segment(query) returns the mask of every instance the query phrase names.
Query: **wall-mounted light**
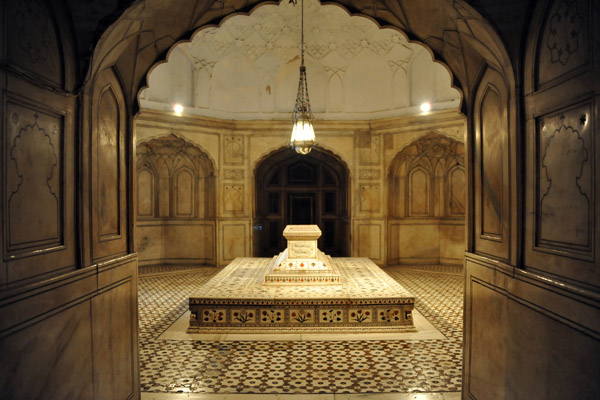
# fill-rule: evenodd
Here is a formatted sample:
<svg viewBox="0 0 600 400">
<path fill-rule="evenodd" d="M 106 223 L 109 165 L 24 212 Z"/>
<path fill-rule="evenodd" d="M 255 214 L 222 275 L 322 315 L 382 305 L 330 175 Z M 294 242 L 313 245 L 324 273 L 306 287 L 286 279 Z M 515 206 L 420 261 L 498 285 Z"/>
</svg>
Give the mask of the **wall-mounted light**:
<svg viewBox="0 0 600 400">
<path fill-rule="evenodd" d="M 182 113 L 184 109 L 184 108 L 180 103 L 179 105 L 178 103 L 173 105 L 173 111 L 174 111 L 176 115 L 180 116 Z"/>
<path fill-rule="evenodd" d="M 422 112 L 429 112 L 431 109 L 431 103 L 427 102 L 425 102 L 421 104 L 420 108 Z"/>
</svg>

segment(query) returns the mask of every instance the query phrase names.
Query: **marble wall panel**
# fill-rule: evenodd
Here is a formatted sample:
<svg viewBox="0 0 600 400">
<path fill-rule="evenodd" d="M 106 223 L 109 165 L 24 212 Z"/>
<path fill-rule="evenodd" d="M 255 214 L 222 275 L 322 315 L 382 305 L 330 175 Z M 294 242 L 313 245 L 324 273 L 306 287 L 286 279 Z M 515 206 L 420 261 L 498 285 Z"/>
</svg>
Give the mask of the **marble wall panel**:
<svg viewBox="0 0 600 400">
<path fill-rule="evenodd" d="M 586 67 L 591 62 L 592 58 L 590 35 L 593 29 L 591 25 L 593 20 L 589 0 L 576 0 L 574 1 L 554 1 L 548 12 L 539 40 L 538 47 L 539 51 L 536 73 L 537 86 L 542 87 L 551 85 L 567 75 Z"/>
<path fill-rule="evenodd" d="M 593 61 L 600 53 L 600 42 L 590 39 L 600 34 L 600 25 L 593 23 L 600 18 L 600 12 L 593 2 L 585 0 L 564 1 L 554 0 L 539 6 L 535 15 L 536 21 L 530 33 L 527 52 L 525 80 L 526 139 L 525 154 L 525 187 L 526 199 L 525 206 L 526 224 L 524 253 L 526 266 L 569 280 L 584 287 L 600 285 L 600 271 L 598 264 L 600 224 L 598 177 L 600 173 L 598 130 L 598 87 L 595 83 L 600 75 L 599 63 Z"/>
<path fill-rule="evenodd" d="M 390 221 L 388 225 L 388 243 L 387 241 L 388 254 L 387 265 L 393 265 L 398 264 L 401 252 L 400 249 L 400 241 L 401 227 L 398 223 L 394 221 Z"/>
<path fill-rule="evenodd" d="M 449 178 L 448 183 L 449 186 L 447 191 L 448 195 L 447 202 L 447 214 L 451 216 L 464 216 L 466 208 L 466 179 L 464 167 L 457 166 L 448 173 Z"/>
<path fill-rule="evenodd" d="M 215 227 L 214 222 L 192 221 L 143 221 L 136 226 L 137 248 L 140 259 L 140 265 L 147 265 L 164 263 L 171 264 L 181 263 L 186 264 L 215 264 Z"/>
<path fill-rule="evenodd" d="M 530 123 L 529 127 L 536 134 L 528 140 L 527 153 L 539 155 L 527 164 L 528 170 L 527 180 L 531 183 L 527 192 L 528 224 L 527 245 L 525 255 L 528 265 L 585 283 L 600 282 L 600 270 L 590 267 L 596 264 L 598 248 L 598 193 L 594 185 L 598 172 L 598 142 L 595 137 L 594 132 L 597 127 L 597 120 L 592 117 L 594 104 L 591 98 L 575 104 L 567 104 L 557 111 L 540 116 Z"/>
<path fill-rule="evenodd" d="M 537 168 L 536 219 L 536 246 L 569 253 L 576 256 L 578 252 L 590 253 L 593 241 L 592 217 L 594 213 L 593 168 L 594 150 L 592 134 L 593 123 L 588 123 L 588 119 L 591 114 L 592 103 L 585 103 L 556 114 L 540 117 L 538 123 L 537 151 L 539 155 Z"/>
<path fill-rule="evenodd" d="M 228 220 L 220 222 L 219 226 L 219 241 L 218 245 L 220 248 L 219 260 L 219 265 L 223 265 L 231 262 L 234 258 L 239 257 L 249 256 L 250 252 L 250 236 L 249 221 L 245 220 Z"/>
<path fill-rule="evenodd" d="M 137 272 L 138 264 L 136 255 L 130 255 L 98 264 L 97 271 L 98 289 L 91 301 L 92 338 L 93 342 L 92 354 L 94 365 L 94 399 L 112 398 L 116 399 L 135 398 L 139 395 L 138 323 L 137 293 Z"/>
<path fill-rule="evenodd" d="M 513 323 L 509 325 L 508 337 L 512 338 L 507 357 L 507 378 L 506 398 L 521 400 L 534 398 L 555 399 L 563 399 L 575 397 L 582 399 L 593 399 L 600 391 L 600 377 L 598 355 L 600 351 L 600 338 L 597 333 L 590 335 L 583 333 L 581 327 L 569 325 L 570 312 L 557 318 L 546 311 L 537 309 L 529 304 L 516 301 L 508 301 L 508 317 Z M 533 330 L 531 326 L 540 328 Z"/>
<path fill-rule="evenodd" d="M 91 222 L 92 242 L 92 260 L 98 260 L 117 254 L 124 255 L 127 251 L 127 223 L 128 219 L 127 206 L 127 153 L 126 142 L 128 138 L 125 120 L 125 103 L 119 81 L 114 71 L 109 68 L 100 73 L 94 84 L 92 100 L 91 176 L 91 202 L 92 218 Z"/>
<path fill-rule="evenodd" d="M 122 283 L 95 297 L 91 300 L 92 312 L 92 323 L 95 328 L 93 332 L 93 356 L 95 365 L 94 376 L 94 398 L 98 399 L 107 398 L 121 399 L 130 398 L 135 392 L 133 385 L 136 380 L 134 376 L 135 370 L 132 366 L 136 362 L 135 351 L 137 335 L 132 336 L 131 332 L 137 332 L 137 324 L 133 317 L 137 314 L 132 310 L 136 305 L 135 294 L 131 289 L 137 285 L 130 278 Z M 117 332 L 123 332 L 123 334 L 114 334 Z"/>
<path fill-rule="evenodd" d="M 504 132 L 500 131 L 502 127 L 502 107 L 499 95 L 494 88 L 488 87 L 481 101 L 481 118 L 482 122 L 481 133 L 481 171 L 482 175 L 481 182 L 481 234 L 496 237 L 502 237 L 502 200 L 504 187 L 503 182 L 503 152 L 502 139 Z"/>
<path fill-rule="evenodd" d="M 151 171 L 145 168 L 138 171 L 137 178 L 137 213 L 139 217 L 152 217 L 155 213 L 154 209 L 155 205 L 154 196 L 155 198 L 155 180 Z"/>
<path fill-rule="evenodd" d="M 195 191 L 194 173 L 190 169 L 184 168 L 177 171 L 175 178 L 175 189 L 174 187 L 175 195 L 175 216 L 180 217 L 194 217 Z"/>
<path fill-rule="evenodd" d="M 39 319 L 40 316 L 48 316 L 52 315 L 53 311 L 58 309 L 78 298 L 84 298 L 96 288 L 96 277 L 88 271 L 85 273 L 79 273 L 72 279 L 58 279 L 56 284 L 51 284 L 47 286 L 45 291 L 33 290 L 27 294 L 29 296 L 25 299 L 21 299 L 18 295 L 16 302 L 8 296 L 9 301 L 4 301 L 0 306 L 0 331 L 5 332 L 9 331 L 15 327 L 24 325 L 29 321 Z"/>
<path fill-rule="evenodd" d="M 134 254 L 66 274 L 55 276 L 32 287 L 24 287 L 5 293 L 0 302 L 0 350 L 3 356 L 0 360 L 0 397 L 9 399 L 53 398 L 78 398 L 93 399 L 116 398 L 122 399 L 135 397 L 139 392 L 137 345 L 137 260 Z M 129 389 L 122 391 L 124 379 Z"/>
<path fill-rule="evenodd" d="M 535 398 L 556 399 L 571 398 L 592 399 L 597 397 L 600 384 L 597 355 L 600 347 L 600 305 L 589 297 L 589 293 L 538 274 L 492 261 L 488 258 L 468 254 L 466 260 L 465 314 L 464 393 L 475 399 L 494 399 L 498 398 L 525 399 Z"/>
<path fill-rule="evenodd" d="M 9 102 L 5 110 L 10 116 L 10 126 L 7 144 L 8 173 L 6 181 L 7 205 L 7 252 L 12 255 L 26 253 L 37 248 L 45 248 L 63 245 L 64 213 L 65 200 L 61 181 L 64 177 L 63 136 L 63 116 L 45 112 Z"/>
<path fill-rule="evenodd" d="M 164 169 L 159 172 L 158 185 L 158 217 L 169 218 L 171 215 L 171 192 L 170 177 L 166 173 L 166 169 Z"/>
<path fill-rule="evenodd" d="M 430 196 L 431 198 L 430 178 L 429 174 L 423 168 L 416 168 L 409 172 L 408 199 L 409 210 L 408 215 L 410 217 L 421 217 L 430 215 Z"/>
<path fill-rule="evenodd" d="M 381 171 L 378 169 L 360 169 L 358 175 L 359 179 L 362 180 L 379 180 L 381 176 Z"/>
<path fill-rule="evenodd" d="M 98 107 L 97 144 L 96 150 L 97 154 L 96 176 L 98 189 L 97 200 L 99 217 L 98 224 L 99 236 L 118 236 L 120 232 L 120 214 L 119 205 L 121 197 L 119 181 L 122 178 L 119 173 L 119 152 L 123 151 L 121 140 L 119 140 L 120 132 L 119 104 L 114 91 L 111 87 L 107 87 L 100 96 Z"/>
<path fill-rule="evenodd" d="M 73 111 L 74 99 L 53 93 L 17 78 L 4 76 L 2 113 L 5 117 L 5 133 L 2 138 L 2 171 L 5 178 L 1 180 L 3 225 L 2 244 L 6 270 L 1 274 L 9 283 L 51 272 L 75 266 L 75 221 L 74 192 L 75 188 Z"/>
<path fill-rule="evenodd" d="M 504 328 L 507 322 L 507 300 L 497 289 L 480 281 L 473 279 L 468 282 L 470 286 L 470 310 L 472 321 L 469 334 L 469 344 L 470 352 L 478 356 L 469 359 L 469 367 L 470 375 L 469 384 L 466 391 L 473 398 L 480 400 L 489 399 L 500 399 L 505 398 L 505 387 L 504 376 L 506 369 L 506 350 L 507 340 Z"/>
<path fill-rule="evenodd" d="M 370 185 L 360 184 L 360 212 L 380 212 L 380 186 L 376 185 L 368 184 Z"/>
<path fill-rule="evenodd" d="M 440 263 L 445 264 L 463 264 L 465 249 L 465 230 L 464 221 L 457 221 L 454 223 L 442 222 L 439 226 L 439 251 Z"/>
<path fill-rule="evenodd" d="M 236 135 L 228 135 L 223 138 L 223 158 L 224 164 L 229 165 L 239 165 L 243 164 L 244 158 L 244 141 L 242 136 Z"/>
<path fill-rule="evenodd" d="M 223 185 L 223 212 L 233 214 L 240 213 L 244 213 L 244 185 Z"/>
<path fill-rule="evenodd" d="M 440 253 L 440 234 L 439 225 L 427 223 L 427 221 L 421 221 L 421 223 L 412 224 L 406 223 L 402 224 L 399 236 L 399 251 L 400 255 L 399 259 L 400 263 L 434 263 L 439 261 Z"/>
<path fill-rule="evenodd" d="M 375 262 L 380 264 L 384 263 L 383 251 L 385 241 L 383 225 L 377 221 L 355 221 L 354 236 L 356 238 L 354 247 L 356 252 L 355 254 L 360 257 L 367 257 Z"/>
<path fill-rule="evenodd" d="M 465 242 L 465 229 L 463 220 L 448 221 L 440 220 L 390 220 L 388 226 L 387 255 L 388 253 L 387 265 L 408 264 L 424 264 L 437 263 L 462 265 L 464 260 Z"/>
<path fill-rule="evenodd" d="M 10 39 L 4 43 L 7 61 L 19 69 L 23 69 L 36 78 L 57 87 L 62 87 L 64 80 L 62 45 L 53 14 L 44 1 L 32 1 L 28 2 L 18 1 L 6 1 L 5 16 L 3 20 L 6 24 L 6 37 Z"/>
<path fill-rule="evenodd" d="M 223 179 L 228 180 L 243 180 L 245 175 L 243 169 L 227 169 L 223 171 Z"/>
<path fill-rule="evenodd" d="M 23 399 L 42 398 L 65 399 L 69 398 L 90 399 L 94 398 L 93 373 L 93 365 L 90 351 L 92 347 L 92 329 L 89 302 L 83 302 L 14 333 L 0 338 L 0 352 L 2 356 L 0 363 L 0 397 L 7 399 Z"/>
<path fill-rule="evenodd" d="M 505 84 L 501 75 L 493 69 L 488 69 L 485 73 L 477 91 L 475 107 L 475 142 L 473 155 L 475 211 L 474 215 L 475 233 L 475 245 L 476 251 L 508 260 L 509 254 L 509 241 L 508 234 L 510 225 L 509 210 L 509 195 L 510 191 L 509 168 L 509 127 L 507 106 L 508 98 Z"/>
<path fill-rule="evenodd" d="M 372 136 L 368 134 L 362 133 L 357 135 L 357 143 L 359 163 L 361 165 L 375 165 L 379 164 L 380 160 L 381 144 L 381 138 L 378 136 Z"/>
</svg>

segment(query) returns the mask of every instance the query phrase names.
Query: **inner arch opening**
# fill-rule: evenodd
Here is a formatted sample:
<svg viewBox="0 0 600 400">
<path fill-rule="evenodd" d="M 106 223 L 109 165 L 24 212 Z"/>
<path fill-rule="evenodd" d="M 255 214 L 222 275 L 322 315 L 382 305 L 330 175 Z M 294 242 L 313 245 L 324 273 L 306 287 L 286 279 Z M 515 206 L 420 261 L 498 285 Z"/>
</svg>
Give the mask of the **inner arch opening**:
<svg viewBox="0 0 600 400">
<path fill-rule="evenodd" d="M 327 254 L 338 257 L 350 256 L 348 180 L 348 169 L 341 161 L 321 149 L 316 148 L 307 155 L 300 155 L 290 148 L 284 148 L 270 155 L 258 164 L 255 174 L 255 211 L 254 228 L 256 232 L 254 246 L 254 257 L 271 257 L 286 249 L 286 242 L 282 232 L 288 224 L 317 224 L 322 232 L 318 247 Z"/>
</svg>

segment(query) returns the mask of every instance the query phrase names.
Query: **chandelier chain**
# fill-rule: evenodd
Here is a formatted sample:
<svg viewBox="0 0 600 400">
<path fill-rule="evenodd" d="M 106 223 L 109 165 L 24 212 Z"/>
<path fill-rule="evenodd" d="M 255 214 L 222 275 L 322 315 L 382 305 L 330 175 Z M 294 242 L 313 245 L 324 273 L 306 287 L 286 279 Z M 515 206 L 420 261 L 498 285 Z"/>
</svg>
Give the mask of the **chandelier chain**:
<svg viewBox="0 0 600 400">
<path fill-rule="evenodd" d="M 301 0 L 301 65 L 304 65 L 304 6 L 304 2 L 305 1 Z"/>
<path fill-rule="evenodd" d="M 304 61 L 305 50 L 304 45 L 304 0 L 301 0 L 301 59 L 298 89 L 294 110 L 292 114 L 293 128 L 290 144 L 299 154 L 308 154 L 316 144 L 314 130 L 312 124 L 313 117 L 308 95 L 308 89 L 306 69 Z M 290 0 L 290 2 L 297 6 L 297 0 Z"/>
</svg>

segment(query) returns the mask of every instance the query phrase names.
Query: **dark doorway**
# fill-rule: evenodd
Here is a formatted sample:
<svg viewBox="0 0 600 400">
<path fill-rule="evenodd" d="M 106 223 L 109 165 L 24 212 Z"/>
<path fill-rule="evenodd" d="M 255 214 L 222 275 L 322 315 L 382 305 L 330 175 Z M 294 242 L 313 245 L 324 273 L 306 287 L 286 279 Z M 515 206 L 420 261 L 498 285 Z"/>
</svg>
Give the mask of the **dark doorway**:
<svg viewBox="0 0 600 400">
<path fill-rule="evenodd" d="M 318 247 L 327 254 L 334 256 L 348 256 L 350 247 L 347 190 L 348 171 L 346 167 L 338 159 L 324 151 L 315 149 L 307 155 L 299 155 L 291 149 L 284 149 L 273 154 L 256 167 L 256 210 L 254 227 L 255 231 L 254 254 L 261 257 L 272 257 L 285 249 L 286 243 L 283 233 L 285 226 L 291 224 L 317 224 L 322 232 Z"/>
<path fill-rule="evenodd" d="M 288 223 L 296 225 L 305 224 L 316 224 L 315 213 L 315 201 L 316 193 L 288 193 Z"/>
</svg>

